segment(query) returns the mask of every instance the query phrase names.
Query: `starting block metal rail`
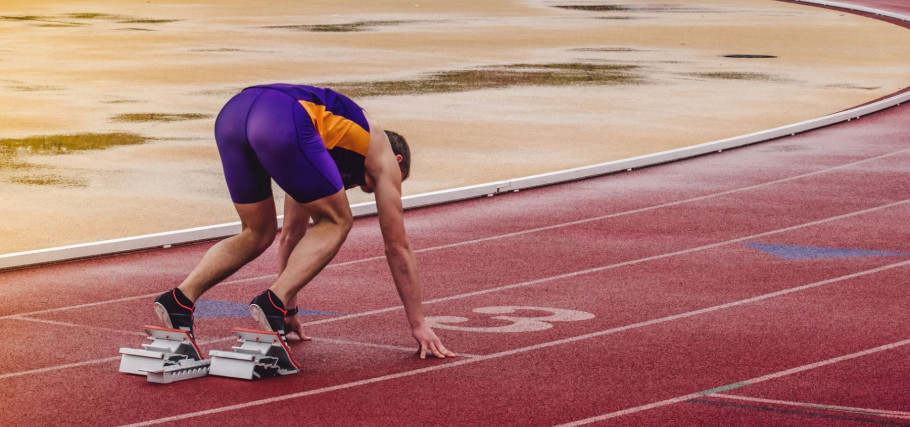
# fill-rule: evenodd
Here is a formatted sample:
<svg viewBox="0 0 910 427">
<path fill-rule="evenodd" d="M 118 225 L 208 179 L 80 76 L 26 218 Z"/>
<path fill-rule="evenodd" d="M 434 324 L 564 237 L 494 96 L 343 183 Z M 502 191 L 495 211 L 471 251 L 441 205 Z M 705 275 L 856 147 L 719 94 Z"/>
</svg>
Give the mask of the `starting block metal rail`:
<svg viewBox="0 0 910 427">
<path fill-rule="evenodd" d="M 300 366 L 293 358 L 287 345 L 279 333 L 239 328 L 234 328 L 233 335 L 237 336 L 241 346 L 233 346 L 233 352 L 211 350 L 209 354 L 211 362 L 208 372 L 211 375 L 250 380 L 275 376 L 299 373 Z"/>
<path fill-rule="evenodd" d="M 172 329 L 150 326 L 144 326 L 149 339 L 153 341 L 149 344 L 143 344 L 143 349 L 121 348 L 119 352 L 122 356 L 119 371 L 123 373 L 146 376 L 149 383 L 167 383 L 206 376 L 209 370 L 210 360 L 202 360 L 199 349 L 189 332 L 184 330 Z"/>
</svg>

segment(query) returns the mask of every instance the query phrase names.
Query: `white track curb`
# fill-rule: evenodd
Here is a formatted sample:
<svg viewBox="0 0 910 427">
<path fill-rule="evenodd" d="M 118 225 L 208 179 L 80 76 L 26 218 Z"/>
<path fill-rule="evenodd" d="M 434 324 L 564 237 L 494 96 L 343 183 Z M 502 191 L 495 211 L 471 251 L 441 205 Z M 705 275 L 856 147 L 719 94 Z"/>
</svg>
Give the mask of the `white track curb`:
<svg viewBox="0 0 910 427">
<path fill-rule="evenodd" d="M 749 145 L 812 130 L 861 117 L 910 101 L 910 91 L 873 103 L 816 119 L 740 136 L 652 154 L 549 173 L 409 196 L 402 198 L 405 209 L 411 209 L 555 184 L 640 168 Z M 240 222 L 216 225 L 94 242 L 0 255 L 0 270 L 111 254 L 221 238 L 237 234 L 240 230 Z M 845 3 L 819 0 L 792 0 L 798 2 L 834 7 L 879 15 L 910 22 L 910 16 Z M 376 213 L 375 202 L 351 205 L 355 217 L 369 216 Z M 279 216 L 279 227 L 283 218 Z"/>
</svg>

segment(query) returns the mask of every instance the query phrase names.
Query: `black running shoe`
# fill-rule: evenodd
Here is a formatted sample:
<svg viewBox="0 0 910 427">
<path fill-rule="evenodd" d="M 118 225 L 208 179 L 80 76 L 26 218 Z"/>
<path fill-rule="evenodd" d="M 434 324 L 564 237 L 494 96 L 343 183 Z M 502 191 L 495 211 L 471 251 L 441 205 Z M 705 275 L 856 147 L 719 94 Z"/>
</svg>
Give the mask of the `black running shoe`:
<svg viewBox="0 0 910 427">
<path fill-rule="evenodd" d="M 186 330 L 193 336 L 193 319 L 194 305 L 179 289 L 175 288 L 157 297 L 154 303 L 154 308 L 156 313 L 164 326 L 168 328 Z"/>
<path fill-rule="evenodd" d="M 250 304 L 250 311 L 254 319 L 258 321 L 263 329 L 274 332 L 278 332 L 284 339 L 286 327 L 285 318 L 287 311 L 279 298 L 270 290 L 267 290 L 254 298 Z"/>
</svg>

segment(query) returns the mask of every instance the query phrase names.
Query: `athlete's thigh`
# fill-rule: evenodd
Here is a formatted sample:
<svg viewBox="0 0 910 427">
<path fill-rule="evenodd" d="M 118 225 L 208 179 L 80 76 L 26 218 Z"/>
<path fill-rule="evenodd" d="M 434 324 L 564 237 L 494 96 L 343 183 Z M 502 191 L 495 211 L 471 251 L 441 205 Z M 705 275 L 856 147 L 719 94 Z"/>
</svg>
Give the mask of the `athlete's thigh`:
<svg viewBox="0 0 910 427">
<path fill-rule="evenodd" d="M 247 139 L 247 132 L 246 119 L 261 90 L 245 90 L 231 99 L 223 108 L 216 119 L 215 128 L 216 141 L 223 168 L 225 178 L 233 203 L 246 204 L 258 202 L 268 198 L 272 195 L 270 176 L 258 159 Z"/>
<path fill-rule="evenodd" d="M 295 200 L 305 204 L 336 193 L 343 188 L 339 171 L 319 134 L 313 126 L 311 118 L 297 100 L 281 91 L 265 89 L 263 93 L 256 101 L 250 112 L 247 122 L 247 137 L 260 162 L 279 186 Z"/>
</svg>

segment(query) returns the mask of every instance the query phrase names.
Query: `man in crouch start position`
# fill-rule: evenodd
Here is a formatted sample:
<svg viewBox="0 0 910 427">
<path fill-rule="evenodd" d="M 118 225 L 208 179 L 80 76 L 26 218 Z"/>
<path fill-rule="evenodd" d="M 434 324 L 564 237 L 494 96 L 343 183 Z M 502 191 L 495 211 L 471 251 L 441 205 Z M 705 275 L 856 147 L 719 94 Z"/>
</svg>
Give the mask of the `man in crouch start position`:
<svg viewBox="0 0 910 427">
<path fill-rule="evenodd" d="M 291 332 L 308 341 L 297 315 L 297 295 L 334 257 L 351 229 L 353 220 L 345 190 L 358 186 L 367 193 L 374 193 L 387 261 L 422 359 L 429 353 L 438 358 L 455 357 L 442 343 L 425 321 L 415 260 L 404 226 L 400 183 L 409 176 L 410 152 L 405 139 L 392 131 L 385 131 L 360 107 L 347 97 L 329 89 L 303 85 L 271 84 L 247 88 L 235 96 L 224 106 L 215 123 L 215 136 L 229 191 L 242 225 L 241 233 L 217 243 L 204 256 L 198 265 L 179 286 L 160 295 L 154 302 L 155 311 L 165 326 L 193 331 L 193 304 L 202 294 L 263 253 L 274 241 L 277 231 L 277 216 L 270 183 L 273 179 L 286 194 L 283 227 L 279 242 L 279 276 L 271 287 L 251 300 L 250 312 L 263 328 L 285 335 Z M 307 230 L 311 218 L 314 225 Z"/>
</svg>

